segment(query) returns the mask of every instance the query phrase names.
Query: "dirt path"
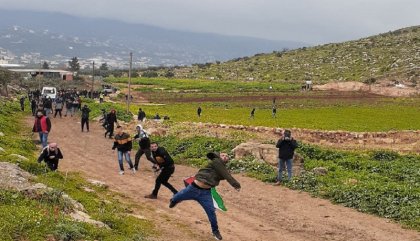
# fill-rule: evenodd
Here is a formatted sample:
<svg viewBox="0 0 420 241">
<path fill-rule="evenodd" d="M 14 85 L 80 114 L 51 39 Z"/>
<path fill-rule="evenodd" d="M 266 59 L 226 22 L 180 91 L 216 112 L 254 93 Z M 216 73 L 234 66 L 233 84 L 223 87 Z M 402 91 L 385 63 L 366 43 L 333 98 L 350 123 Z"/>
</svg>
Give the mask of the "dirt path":
<svg viewBox="0 0 420 241">
<path fill-rule="evenodd" d="M 237 174 L 236 178 L 240 181 L 243 188 L 239 193 L 233 190 L 226 182 L 222 182 L 218 189 L 225 201 L 229 211 L 225 213 L 218 213 L 219 224 L 224 240 L 276 240 L 283 241 L 313 240 L 358 241 L 407 240 L 416 241 L 420 240 L 420 232 L 402 229 L 398 224 L 393 223 L 388 220 L 360 213 L 351 209 L 332 204 L 328 201 L 311 197 L 307 194 L 281 187 L 275 187 Z M 115 153 L 111 150 L 111 141 L 103 137 L 102 127 L 97 123 L 93 122 L 89 133 L 81 133 L 79 119 L 74 118 L 52 119 L 53 127 L 49 140 L 58 143 L 62 150 L 65 158 L 60 163 L 59 170 L 80 172 L 86 177 L 106 182 L 110 188 L 123 194 L 143 207 L 149 207 L 147 212 L 141 214 L 148 218 L 153 219 L 162 232 L 161 240 L 209 240 L 210 234 L 210 226 L 204 212 L 198 204 L 190 201 L 182 203 L 173 209 L 168 209 L 168 201 L 172 194 L 162 186 L 158 200 L 146 200 L 143 196 L 150 193 L 154 184 L 154 178 L 149 164 L 145 159 L 141 159 L 141 167 L 139 172 L 135 174 L 128 173 L 122 176 L 118 175 L 118 166 Z M 170 180 L 177 188 L 182 189 L 182 178 L 192 175 L 197 171 L 193 168 L 177 165 L 175 174 Z M 32 123 L 32 119 L 28 119 L 28 123 Z"/>
</svg>

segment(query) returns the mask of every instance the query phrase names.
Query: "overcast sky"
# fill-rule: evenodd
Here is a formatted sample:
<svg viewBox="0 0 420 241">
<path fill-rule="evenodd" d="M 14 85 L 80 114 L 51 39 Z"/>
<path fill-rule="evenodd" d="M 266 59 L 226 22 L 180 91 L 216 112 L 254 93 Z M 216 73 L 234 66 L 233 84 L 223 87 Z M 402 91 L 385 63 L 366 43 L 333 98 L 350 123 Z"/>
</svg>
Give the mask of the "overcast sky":
<svg viewBox="0 0 420 241">
<path fill-rule="evenodd" d="M 101 17 L 135 23 L 140 23 L 153 25 L 171 29 L 249 36 L 278 40 L 292 40 L 314 44 L 343 41 L 354 39 L 413 25 L 420 25 L 420 0 L 113 0 L 0 0 L 0 8 L 7 9 L 32 10 L 60 12 L 78 16 Z"/>
</svg>

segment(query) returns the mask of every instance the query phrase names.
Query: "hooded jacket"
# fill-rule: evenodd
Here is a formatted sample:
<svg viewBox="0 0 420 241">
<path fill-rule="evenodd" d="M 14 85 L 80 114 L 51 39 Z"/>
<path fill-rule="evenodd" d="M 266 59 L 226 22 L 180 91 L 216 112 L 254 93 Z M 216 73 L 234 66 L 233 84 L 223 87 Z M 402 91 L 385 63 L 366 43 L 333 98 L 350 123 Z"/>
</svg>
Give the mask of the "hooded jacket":
<svg viewBox="0 0 420 241">
<path fill-rule="evenodd" d="M 204 168 L 199 170 L 197 174 L 195 175 L 195 179 L 199 181 L 204 183 L 209 186 L 214 187 L 218 186 L 221 180 L 227 180 L 232 187 L 237 188 L 241 187 L 239 182 L 235 179 L 232 176 L 227 169 L 224 162 L 220 158 L 219 153 L 208 153 L 206 158 L 210 159 L 208 165 Z"/>
<path fill-rule="evenodd" d="M 140 131 L 138 131 L 136 135 L 135 134 L 134 139 L 139 139 L 139 146 L 141 150 L 150 149 L 150 140 L 147 133 L 140 124 L 136 126 Z"/>
</svg>

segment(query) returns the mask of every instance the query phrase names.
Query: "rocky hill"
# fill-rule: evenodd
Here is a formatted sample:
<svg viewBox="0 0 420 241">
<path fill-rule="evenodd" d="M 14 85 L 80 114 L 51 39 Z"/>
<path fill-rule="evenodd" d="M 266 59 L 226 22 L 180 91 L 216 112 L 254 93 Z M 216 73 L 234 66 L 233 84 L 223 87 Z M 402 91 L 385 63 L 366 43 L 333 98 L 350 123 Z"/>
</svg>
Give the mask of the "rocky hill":
<svg viewBox="0 0 420 241">
<path fill-rule="evenodd" d="M 340 81 L 366 81 L 372 79 L 392 79 L 415 82 L 419 82 L 420 56 L 420 26 L 414 26 L 357 40 L 340 43 L 333 43 L 319 46 L 289 50 L 275 51 L 269 54 L 258 54 L 251 57 L 238 58 L 222 63 L 218 62 L 210 64 L 196 65 L 189 69 L 176 70 L 178 77 L 250 80 L 275 80 L 298 81 L 309 79 L 319 82 Z"/>
</svg>

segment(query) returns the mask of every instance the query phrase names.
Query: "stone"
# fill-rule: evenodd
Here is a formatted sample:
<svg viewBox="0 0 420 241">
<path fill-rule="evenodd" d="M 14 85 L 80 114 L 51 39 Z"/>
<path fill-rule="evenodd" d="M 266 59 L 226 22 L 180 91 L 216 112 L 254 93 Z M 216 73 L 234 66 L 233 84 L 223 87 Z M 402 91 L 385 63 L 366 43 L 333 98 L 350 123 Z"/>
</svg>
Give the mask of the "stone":
<svg viewBox="0 0 420 241">
<path fill-rule="evenodd" d="M 166 129 L 162 128 L 149 128 L 147 131 L 147 133 L 151 136 L 165 136 L 167 132 Z"/>
<path fill-rule="evenodd" d="M 71 213 L 70 212 L 70 217 L 75 220 L 78 221 L 87 223 L 91 224 L 100 228 L 105 228 L 110 229 L 110 227 L 104 223 L 96 220 L 93 220 L 87 213 L 77 210 Z"/>
<path fill-rule="evenodd" d="M 2 132 L 0 132 L 0 137 L 4 137 L 6 135 Z"/>
<path fill-rule="evenodd" d="M 0 147 L 0 153 L 3 152 L 5 152 L 5 149 L 4 148 Z"/>
<path fill-rule="evenodd" d="M 104 188 L 108 188 L 108 185 L 104 182 L 97 180 L 92 179 L 88 179 L 87 181 L 92 184 L 96 186 Z"/>
<path fill-rule="evenodd" d="M 314 173 L 317 175 L 321 175 L 323 176 L 328 174 L 328 170 L 326 168 L 322 167 L 315 167 L 317 168 L 313 168 L 312 171 Z"/>
<path fill-rule="evenodd" d="M 28 161 L 29 159 L 24 156 L 16 154 L 10 154 L 9 156 L 15 157 L 21 160 L 23 160 Z"/>
</svg>

